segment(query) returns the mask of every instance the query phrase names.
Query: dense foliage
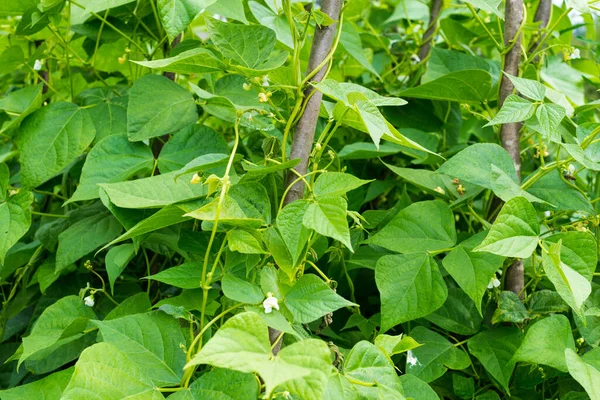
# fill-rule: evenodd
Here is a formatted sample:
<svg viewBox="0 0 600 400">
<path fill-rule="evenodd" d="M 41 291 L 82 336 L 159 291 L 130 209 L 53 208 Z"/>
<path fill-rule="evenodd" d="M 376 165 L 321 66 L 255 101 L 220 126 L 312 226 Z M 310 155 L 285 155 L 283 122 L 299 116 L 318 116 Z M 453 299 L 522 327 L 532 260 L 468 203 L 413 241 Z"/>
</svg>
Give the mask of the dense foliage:
<svg viewBox="0 0 600 400">
<path fill-rule="evenodd" d="M 305 399 L 600 399 L 600 287 L 597 282 L 600 134 L 597 21 L 594 5 L 582 0 L 553 4 L 547 0 L 431 0 L 431 5 L 417 0 L 250 0 L 0 0 L 0 356 L 0 399 Z"/>
</svg>

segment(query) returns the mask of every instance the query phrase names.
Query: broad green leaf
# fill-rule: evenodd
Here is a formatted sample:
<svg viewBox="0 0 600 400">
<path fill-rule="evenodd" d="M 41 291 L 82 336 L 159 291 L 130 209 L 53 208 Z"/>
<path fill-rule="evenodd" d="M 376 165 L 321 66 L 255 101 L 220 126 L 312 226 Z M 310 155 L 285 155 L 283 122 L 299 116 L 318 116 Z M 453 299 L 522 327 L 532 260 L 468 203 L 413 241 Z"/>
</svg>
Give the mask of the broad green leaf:
<svg viewBox="0 0 600 400">
<path fill-rule="evenodd" d="M 174 203 L 178 203 L 206 196 L 207 190 L 206 186 L 198 184 L 195 185 L 190 183 L 191 176 L 181 178 L 175 181 L 175 172 L 130 181 L 114 183 L 104 183 L 99 185 L 107 194 L 114 205 L 124 208 L 154 208 L 166 206 Z"/>
<path fill-rule="evenodd" d="M 426 382 L 411 374 L 406 374 L 401 376 L 400 375 L 400 379 L 404 395 L 414 399 L 431 400 L 439 400 L 440 398 L 436 393 Z"/>
<path fill-rule="evenodd" d="M 357 305 L 345 299 L 333 291 L 328 285 L 315 275 L 310 274 L 306 274 L 295 283 L 289 290 L 286 295 L 284 300 L 285 304 L 292 315 L 295 323 L 308 323 L 314 321 L 327 314 L 344 307 L 356 306 Z"/>
<path fill-rule="evenodd" d="M 324 236 L 332 238 L 341 242 L 351 251 L 353 252 L 347 218 L 347 203 L 345 199 L 341 197 L 328 197 L 319 199 L 315 202 L 309 204 L 303 217 L 302 223 L 306 228 L 311 229 Z"/>
<path fill-rule="evenodd" d="M 553 104 L 548 104 L 544 103 L 544 104 L 539 105 L 536 111 L 536 120 L 528 124 L 529 127 L 541 133 L 544 137 L 553 142 L 557 143 L 561 143 L 561 135 L 559 130 L 557 129 L 566 114 L 565 109 L 561 106 Z"/>
<path fill-rule="evenodd" d="M 305 214 L 309 206 L 309 202 L 302 200 L 298 200 L 287 205 L 278 213 L 276 221 L 277 228 L 282 240 L 289 251 L 291 259 L 291 264 L 296 265 L 309 239 L 310 230 L 304 226 L 302 222 Z"/>
<path fill-rule="evenodd" d="M 226 165 L 229 161 L 230 157 L 228 154 L 207 154 L 196 157 L 192 160 L 182 167 L 175 175 L 176 181 L 180 176 L 185 175 L 192 173 L 202 173 L 210 169 Z"/>
<path fill-rule="evenodd" d="M 384 334 L 378 334 L 373 343 L 385 354 L 390 357 L 394 355 L 403 353 L 421 346 L 422 345 L 412 338 L 412 337 L 402 334 L 395 336 Z"/>
<path fill-rule="evenodd" d="M 413 88 L 407 89 L 399 93 L 403 97 L 436 100 L 442 100 L 469 103 L 480 103 L 486 100 L 490 94 L 492 87 L 492 77 L 488 71 L 474 69 L 452 72 L 441 77 Z"/>
<path fill-rule="evenodd" d="M 163 76 L 153 75 L 147 75 L 135 81 L 129 92 L 129 101 L 127 111 L 127 134 L 130 141 L 139 141 L 175 132 L 191 124 L 195 123 L 198 117 L 195 103 L 191 93 Z"/>
<path fill-rule="evenodd" d="M 429 15 L 429 9 L 425 3 L 402 0 L 397 5 L 394 10 L 392 14 L 384 23 L 389 24 L 398 21 L 402 19 L 423 21 L 426 25 L 428 23 Z"/>
<path fill-rule="evenodd" d="M 247 73 L 252 73 L 272 70 L 282 65 L 287 57 L 288 52 L 279 52 L 271 56 L 276 42 L 276 35 L 274 31 L 264 26 L 258 25 L 246 25 L 226 23 L 213 19 L 208 22 L 210 37 L 215 46 L 222 52 L 225 57 L 237 64 L 239 71 Z"/>
<path fill-rule="evenodd" d="M 40 375 L 55 371 L 60 368 L 76 360 L 84 349 L 95 343 L 95 334 L 78 334 L 60 340 L 55 344 L 46 349 L 40 351 L 28 358 L 25 362 L 25 369 L 29 371 Z"/>
<path fill-rule="evenodd" d="M 116 280 L 121 274 L 135 254 L 135 246 L 132 244 L 123 244 L 112 248 L 108 251 L 105 258 L 106 270 L 109 279 L 109 283 L 111 288 L 111 292 L 114 293 L 114 284 Z"/>
<path fill-rule="evenodd" d="M 561 258 L 561 254 L 562 242 L 560 241 L 550 244 L 548 251 L 543 250 L 542 261 L 543 268 L 547 276 L 563 299 L 573 310 L 577 314 L 582 318 L 584 318 L 582 306 L 585 301 L 590 295 L 592 290 L 590 282 L 583 276 L 564 262 Z"/>
<path fill-rule="evenodd" d="M 262 292 L 259 286 L 230 272 L 226 272 L 223 277 L 221 283 L 223 294 L 230 299 L 238 302 L 250 304 L 257 304 L 263 301 L 265 297 Z"/>
<path fill-rule="evenodd" d="M 152 306 L 146 292 L 140 292 L 129 297 L 124 300 L 104 317 L 104 322 L 114 319 L 116 319 L 131 315 L 137 314 L 144 313 L 151 309 Z"/>
<path fill-rule="evenodd" d="M 596 161 L 596 158 L 590 147 L 586 148 L 585 150 L 581 148 L 581 146 L 577 144 L 569 144 L 563 143 L 562 145 L 575 160 L 580 163 L 587 168 L 596 171 L 600 171 L 600 163 Z"/>
<path fill-rule="evenodd" d="M 565 355 L 566 361 L 570 375 L 583 387 L 591 400 L 600 400 L 600 371 L 586 362 L 571 349 L 567 348 L 565 351 Z"/>
<path fill-rule="evenodd" d="M 194 289 L 200 287 L 201 280 L 202 264 L 198 262 L 188 262 L 178 266 L 172 267 L 150 276 L 145 279 L 149 279 L 161 282 L 169 285 L 186 289 Z"/>
<path fill-rule="evenodd" d="M 91 398 L 99 400 L 129 399 L 146 400 L 153 400 L 164 399 L 163 395 L 156 389 L 152 381 L 140 368 L 137 364 L 115 346 L 109 343 L 98 343 L 86 349 L 82 354 L 75 366 L 74 372 L 61 400 L 80 400 L 84 398 Z"/>
<path fill-rule="evenodd" d="M 387 249 L 406 254 L 440 250 L 455 246 L 456 240 L 456 234 L 454 218 L 451 210 L 444 202 L 437 201 L 424 201 L 413 204 L 399 212 L 387 225 L 368 240 L 369 244 L 383 247 Z"/>
<path fill-rule="evenodd" d="M 179 346 L 186 343 L 178 321 L 165 313 L 158 311 L 145 314 L 137 314 L 107 321 L 92 321 L 99 328 L 103 342 L 111 344 L 137 364 L 142 372 L 150 378 L 156 386 L 174 385 L 179 383 L 183 374 L 183 368 L 186 358 Z"/>
<path fill-rule="evenodd" d="M 482 332 L 469 339 L 468 344 L 469 352 L 478 359 L 491 376 L 499 382 L 504 390 L 508 392 L 509 384 L 516 362 L 513 357 L 520 346 L 524 336 L 518 328 L 512 328 L 506 327 Z"/>
<path fill-rule="evenodd" d="M 503 266 L 504 258 L 493 254 L 482 252 L 473 252 L 473 248 L 479 244 L 485 236 L 485 232 L 482 232 L 462 242 L 445 257 L 442 262 L 446 270 L 463 290 L 474 302 L 480 314 L 482 315 L 481 303 L 490 281 L 494 273 Z"/>
<path fill-rule="evenodd" d="M 36 322 L 29 335 L 23 338 L 23 351 L 19 359 L 19 364 L 41 351 L 47 349 L 57 343 L 59 340 L 80 334 L 86 327 L 89 320 L 96 317 L 94 313 L 89 307 L 85 306 L 83 300 L 76 296 L 67 296 L 60 299 L 55 303 L 45 309 Z"/>
<path fill-rule="evenodd" d="M 383 157 L 399 153 L 402 151 L 402 147 L 392 143 L 380 143 L 378 149 L 373 143 L 361 142 L 346 144 L 338 154 L 338 158 L 345 160 L 351 160 L 370 159 L 378 157 Z"/>
<path fill-rule="evenodd" d="M 470 366 L 470 362 L 469 358 L 465 352 L 451 343 L 445 337 L 422 326 L 418 326 L 411 331 L 410 335 L 422 345 L 412 350 L 408 354 L 406 365 L 406 373 L 413 375 L 426 382 L 430 382 L 440 377 L 449 369 L 461 370 Z"/>
<path fill-rule="evenodd" d="M 132 61 L 138 64 L 148 68 L 160 71 L 168 71 L 180 74 L 201 74 L 221 71 L 225 70 L 225 66 L 220 59 L 215 56 L 213 52 L 205 48 L 200 47 L 182 52 L 173 57 L 149 61 Z"/>
<path fill-rule="evenodd" d="M 386 388 L 390 388 L 400 394 L 402 389 L 401 384 L 392 362 L 378 347 L 366 341 L 359 341 L 348 354 L 345 359 L 343 372 L 346 377 L 351 380 L 372 384 L 372 386 L 358 384 L 354 384 L 354 388 L 359 392 L 361 398 L 369 399 L 374 398 L 390 398 L 382 395 Z"/>
<path fill-rule="evenodd" d="M 128 97 L 124 91 L 119 87 L 97 88 L 86 89 L 77 96 L 77 100 L 82 107 L 86 107 L 93 122 L 96 130 L 96 135 L 93 142 L 96 143 L 109 136 L 114 135 L 126 136 L 127 128 L 127 111 Z"/>
<path fill-rule="evenodd" d="M 491 189 L 500 199 L 506 202 L 516 197 L 523 197 L 532 202 L 546 203 L 544 201 L 523 190 L 519 184 L 515 182 L 511 176 L 507 175 L 504 171 L 492 164 L 491 167 L 491 183 L 492 181 Z"/>
<path fill-rule="evenodd" d="M 209 341 L 203 346 L 201 350 L 187 365 L 208 364 L 222 368 L 226 368 L 242 372 L 255 372 L 259 374 L 265 383 L 268 396 L 275 388 L 287 382 L 295 390 L 301 389 L 307 393 L 312 390 L 317 392 L 321 389 L 313 386 L 316 381 L 323 390 L 330 373 L 324 374 L 325 362 L 329 362 L 329 350 L 321 340 L 309 339 L 295 343 L 282 349 L 276 357 L 272 356 L 270 344 L 266 325 L 258 314 L 253 312 L 246 312 L 237 315 L 227 320 Z M 326 379 L 322 382 L 322 373 Z"/>
<path fill-rule="evenodd" d="M 326 389 L 325 398 L 331 400 L 359 400 L 359 393 L 355 386 L 343 375 L 339 373 L 334 373 L 329 379 Z"/>
<path fill-rule="evenodd" d="M 103 212 L 83 219 L 77 222 L 61 233 L 58 238 L 58 247 L 56 257 L 56 271 L 59 272 L 76 261 L 117 237 L 122 232 L 122 227 L 116 218 L 107 212 Z"/>
<path fill-rule="evenodd" d="M 537 246 L 539 233 L 539 224 L 537 218 L 537 213 L 529 201 L 523 197 L 515 197 L 506 203 L 498 215 L 486 237 L 481 244 L 474 249 L 474 251 L 481 251 L 508 257 L 528 258 L 533 252 Z"/>
<path fill-rule="evenodd" d="M 158 158 L 158 167 L 162 174 L 178 170 L 182 168 L 196 157 L 207 154 L 229 154 L 227 143 L 222 136 L 209 127 L 201 125 L 194 124 L 186 127 L 173 135 L 162 149 Z"/>
<path fill-rule="evenodd" d="M 544 241 L 548 243 L 556 243 L 561 242 L 560 253 L 561 262 L 567 265 L 589 280 L 591 280 L 596 269 L 598 258 L 596 240 L 592 234 L 588 232 L 569 231 L 567 232 L 561 232 L 545 238 Z"/>
<path fill-rule="evenodd" d="M 539 82 L 534 80 L 516 77 L 506 73 L 503 74 L 509 78 L 512 83 L 517 91 L 524 96 L 530 99 L 537 101 L 543 101 L 546 93 L 546 86 Z"/>
<path fill-rule="evenodd" d="M 364 68 L 373 74 L 379 76 L 371 63 L 365 55 L 359 34 L 356 29 L 350 21 L 344 21 L 340 37 L 340 44 L 348 54 L 361 64 Z"/>
<path fill-rule="evenodd" d="M 0 231 L 0 264 L 4 265 L 7 252 L 26 234 L 30 227 L 31 223 L 31 214 L 30 207 L 34 200 L 32 192 L 22 190 L 18 193 L 7 198 L 6 201 L 0 202 L 0 224 L 3 228 Z"/>
<path fill-rule="evenodd" d="M 436 46 L 431 49 L 426 71 L 421 80 L 424 83 L 431 81 L 453 72 L 464 70 L 487 70 L 492 76 L 492 81 L 494 86 L 500 78 L 500 66 L 497 62 L 481 57 L 458 51 L 443 49 Z"/>
<path fill-rule="evenodd" d="M 532 293 L 529 305 L 531 312 L 540 314 L 553 313 L 568 312 L 570 307 L 565 303 L 557 292 L 550 290 L 540 290 Z M 582 336 L 586 336 L 584 332 Z"/>
<path fill-rule="evenodd" d="M 482 319 L 474 302 L 459 288 L 448 288 L 448 295 L 444 304 L 439 308 L 424 318 L 442 328 L 448 331 L 464 335 L 472 335 L 478 332 L 482 321 Z"/>
<path fill-rule="evenodd" d="M 502 4 L 502 0 L 468 0 L 467 2 L 473 6 L 488 12 L 489 13 L 493 13 L 500 19 L 504 20 L 504 12 L 499 8 Z"/>
<path fill-rule="evenodd" d="M 259 397 L 259 386 L 255 377 L 251 374 L 220 368 L 215 368 L 203 374 L 197 379 L 195 379 L 188 389 L 179 391 L 169 397 L 170 400 L 255 400 Z"/>
<path fill-rule="evenodd" d="M 488 126 L 509 123 L 520 122 L 529 119 L 534 113 L 534 105 L 529 101 L 517 95 L 509 95 L 505 100 L 500 110 L 489 123 L 484 126 Z"/>
<path fill-rule="evenodd" d="M 228 247 L 232 251 L 236 251 L 245 254 L 262 254 L 266 253 L 262 246 L 261 242 L 253 235 L 249 232 L 244 230 L 239 229 L 235 229 L 227 232 Z"/>
<path fill-rule="evenodd" d="M 2 110 L 12 117 L 15 117 L 5 123 L 4 125 L 0 124 L 0 133 L 2 133 L 17 125 L 28 115 L 41 107 L 42 103 L 42 84 L 28 86 L 21 90 L 7 93 L 4 97 L 0 99 L 0 110 Z"/>
<path fill-rule="evenodd" d="M 380 258 L 377 264 L 375 272 L 376 283 L 380 293 L 381 301 L 381 332 L 385 332 L 398 324 L 426 316 L 441 307 L 449 294 L 446 285 L 435 261 L 430 255 L 421 253 L 403 255 L 390 255 Z"/>
<path fill-rule="evenodd" d="M 255 1 L 249 1 L 248 5 L 252 13 L 261 24 L 275 31 L 277 40 L 285 45 L 290 49 L 293 49 L 294 45 L 291 29 L 284 14 L 277 14 L 268 8 Z"/>
<path fill-rule="evenodd" d="M 244 177 L 250 177 L 255 178 L 260 177 L 277 172 L 284 171 L 294 167 L 300 163 L 302 159 L 292 159 L 294 160 L 289 160 L 283 163 L 274 164 L 270 165 L 258 165 L 250 163 L 246 160 L 242 160 L 242 167 L 247 173 Z"/>
<path fill-rule="evenodd" d="M 530 326 L 520 347 L 514 356 L 514 361 L 546 365 L 563 372 L 568 371 L 565 359 L 565 349 L 575 350 L 575 344 L 571 330 L 571 326 L 569 320 L 563 315 L 557 314 L 548 317 L 537 322 Z"/>
<path fill-rule="evenodd" d="M 522 323 L 531 317 L 529 312 L 521 300 L 516 294 L 510 291 L 501 291 L 498 301 L 498 307 L 494 313 L 491 320 L 492 324 L 496 324 L 500 322 Z"/>
<path fill-rule="evenodd" d="M 179 34 L 186 30 L 191 21 L 204 9 L 217 1 L 218 0 L 158 0 L 157 3 L 158 12 L 163 26 L 171 42 Z"/>
<path fill-rule="evenodd" d="M 407 104 L 405 100 L 395 97 L 389 97 L 383 96 L 363 86 L 348 82 L 341 82 L 331 79 L 326 79 L 314 85 L 314 86 L 325 95 L 342 103 L 347 106 L 353 105 L 352 96 L 349 95 L 358 93 L 363 95 L 367 100 L 377 107 L 386 106 L 399 106 Z"/>
<path fill-rule="evenodd" d="M 455 155 L 443 164 L 437 171 L 448 176 L 492 190 L 494 181 L 492 173 L 494 166 L 505 173 L 513 181 L 518 185 L 518 181 L 513 161 L 509 154 L 500 145 L 489 143 L 479 143 L 467 147 Z"/>
<path fill-rule="evenodd" d="M 80 182 L 74 194 L 66 203 L 78 201 L 94 199 L 99 197 L 99 183 L 106 183 L 121 182 L 142 171 L 151 171 L 155 160 L 149 147 L 142 143 L 130 143 L 125 136 L 115 135 L 105 138 L 94 146 L 87 157 L 81 173 Z"/>
<path fill-rule="evenodd" d="M 48 105 L 40 109 L 27 117 L 21 125 L 18 141 L 20 150 L 21 173 L 23 185 L 29 188 L 35 187 L 57 174 L 77 158 L 88 146 L 93 141 L 95 134 L 94 124 L 87 110 L 78 107 L 74 104 L 59 102 Z"/>
<path fill-rule="evenodd" d="M 6 163 L 0 163 L 0 201 L 4 202 L 6 199 L 8 189 L 9 185 L 10 175 L 10 170 Z"/>
<path fill-rule="evenodd" d="M 334 172 L 320 174 L 315 183 L 313 189 L 313 193 L 317 199 L 327 197 L 335 197 L 344 195 L 348 192 L 368 183 L 372 181 L 364 180 L 357 178 L 353 175 L 344 173 Z"/>
<path fill-rule="evenodd" d="M 243 0 L 231 0 L 225 1 L 219 0 L 215 3 L 214 3 L 207 8 L 207 12 L 211 15 L 216 15 L 223 16 L 226 18 L 236 20 L 248 25 L 248 22 L 245 15 L 244 4 Z"/>
<path fill-rule="evenodd" d="M 583 211 L 593 215 L 595 212 L 590 202 L 583 193 L 566 183 L 564 179 L 560 176 L 558 171 L 554 171 L 543 176 L 527 189 L 529 193 L 546 202 L 545 206 L 554 211 Z"/>
<path fill-rule="evenodd" d="M 70 368 L 65 370 L 54 373 L 34 382 L 22 385 L 9 389 L 0 391 L 0 399 L 5 400 L 41 399 L 48 400 L 60 400 L 64 390 L 67 386 L 73 373 L 73 369 Z"/>
</svg>

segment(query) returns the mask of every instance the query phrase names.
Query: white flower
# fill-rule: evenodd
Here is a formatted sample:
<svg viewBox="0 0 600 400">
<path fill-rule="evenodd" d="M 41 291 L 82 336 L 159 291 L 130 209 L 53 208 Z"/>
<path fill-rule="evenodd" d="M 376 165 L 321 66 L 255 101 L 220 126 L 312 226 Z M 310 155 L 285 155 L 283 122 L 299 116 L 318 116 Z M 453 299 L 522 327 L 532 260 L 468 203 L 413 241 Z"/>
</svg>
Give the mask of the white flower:
<svg viewBox="0 0 600 400">
<path fill-rule="evenodd" d="M 489 289 L 491 289 L 499 287 L 501 284 L 496 275 L 495 274 L 491 279 L 487 287 Z"/>
<path fill-rule="evenodd" d="M 36 59 L 34 64 L 33 69 L 36 71 L 40 71 L 43 67 L 42 61 L 38 59 Z"/>
<path fill-rule="evenodd" d="M 94 296 L 92 295 L 85 297 L 84 300 L 85 305 L 89 307 L 93 307 L 95 305 Z"/>
<path fill-rule="evenodd" d="M 271 313 L 273 308 L 279 310 L 278 299 L 275 297 L 273 295 L 270 291 L 267 295 L 267 297 L 263 302 L 263 306 L 265 310 L 265 313 Z"/>
<path fill-rule="evenodd" d="M 572 164 L 569 164 L 568 169 L 569 176 L 570 175 L 574 175 L 575 171 L 576 171 L 576 167 Z"/>
<path fill-rule="evenodd" d="M 416 54 L 412 54 L 410 57 L 411 63 L 414 65 L 419 64 L 421 61 L 420 57 Z"/>
<path fill-rule="evenodd" d="M 580 50 L 577 48 L 573 48 L 570 54 L 570 59 L 580 59 Z"/>
<path fill-rule="evenodd" d="M 268 75 L 264 75 L 262 79 L 262 85 L 263 87 L 267 87 L 269 86 L 269 82 Z"/>
<path fill-rule="evenodd" d="M 420 365 L 420 363 L 413 353 L 410 349 L 407 353 L 407 364 L 409 364 L 412 366 Z"/>
</svg>

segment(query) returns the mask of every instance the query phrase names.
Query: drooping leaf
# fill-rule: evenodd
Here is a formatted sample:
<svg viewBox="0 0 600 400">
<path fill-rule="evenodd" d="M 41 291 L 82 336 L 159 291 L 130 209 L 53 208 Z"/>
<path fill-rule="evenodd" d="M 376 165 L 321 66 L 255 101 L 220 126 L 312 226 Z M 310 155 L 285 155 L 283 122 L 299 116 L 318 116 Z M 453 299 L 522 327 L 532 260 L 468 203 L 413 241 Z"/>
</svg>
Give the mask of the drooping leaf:
<svg viewBox="0 0 600 400">
<path fill-rule="evenodd" d="M 537 101 L 543 101 L 546 93 L 546 86 L 539 82 L 534 80 L 516 77 L 506 73 L 504 75 L 509 78 L 512 83 L 517 91 L 524 96 L 530 99 Z"/>
<path fill-rule="evenodd" d="M 340 44 L 344 49 L 347 52 L 367 70 L 373 74 L 379 76 L 371 63 L 364 54 L 363 47 L 361 43 L 360 36 L 353 25 L 351 21 L 345 21 L 342 26 L 342 30 L 340 38 Z"/>
<path fill-rule="evenodd" d="M 31 214 L 30 207 L 33 202 L 33 194 L 28 191 L 20 191 L 20 192 L 7 198 L 6 201 L 0 202 L 0 224 L 3 228 L 0 231 L 0 264 L 4 264 L 7 253 L 29 229 L 31 224 Z"/>
<path fill-rule="evenodd" d="M 531 102 L 516 95 L 509 95 L 505 100 L 500 110 L 489 123 L 484 126 L 487 126 L 510 123 L 519 122 L 529 119 L 534 113 L 534 106 Z"/>
<path fill-rule="evenodd" d="M 276 222 L 277 228 L 282 239 L 290 254 L 292 264 L 296 265 L 309 238 L 310 230 L 304 226 L 302 222 L 305 214 L 309 206 L 308 202 L 302 200 L 298 200 L 289 204 L 282 209 L 278 214 Z"/>
<path fill-rule="evenodd" d="M 591 399 L 596 400 L 600 399 L 600 371 L 595 368 L 591 365 L 583 360 L 573 349 L 567 348 L 564 351 L 566 362 L 570 375 L 578 382 L 579 382 Z"/>
<path fill-rule="evenodd" d="M 317 198 L 334 197 L 343 195 L 350 191 L 355 189 L 370 182 L 370 181 L 360 179 L 350 174 L 334 172 L 321 174 L 314 183 L 313 192 Z"/>
<path fill-rule="evenodd" d="M 561 136 L 559 130 L 557 129 L 560 123 L 566 114 L 564 107 L 554 104 L 549 104 L 545 103 L 540 105 L 539 105 L 536 111 L 536 120 L 528 124 L 529 127 L 541 133 L 544 137 L 553 142 L 557 143 L 561 143 Z"/>
<path fill-rule="evenodd" d="M 92 120 L 87 110 L 78 107 L 71 103 L 58 102 L 42 108 L 27 117 L 22 123 L 19 134 L 21 173 L 23 185 L 28 188 L 33 188 L 46 181 L 61 171 L 79 156 L 89 145 L 93 141 L 96 131 Z"/>
<path fill-rule="evenodd" d="M 380 258 L 377 264 L 375 274 L 376 283 L 381 295 L 381 311 L 382 315 L 381 330 L 383 333 L 398 324 L 426 316 L 441 307 L 449 294 L 446 285 L 434 259 L 429 254 L 415 253 L 404 255 L 390 255 Z"/>
<path fill-rule="evenodd" d="M 205 48 L 199 47 L 179 53 L 175 56 L 167 58 L 149 61 L 132 61 L 137 64 L 160 71 L 168 71 L 180 74 L 199 74 L 223 71 L 225 67 L 221 60 L 215 56 L 213 52 Z"/>
<path fill-rule="evenodd" d="M 350 234 L 347 219 L 347 203 L 345 199 L 341 197 L 327 197 L 319 199 L 315 202 L 309 204 L 303 217 L 302 223 L 306 228 L 311 229 L 324 236 L 332 238 L 339 241 L 352 251 L 352 244 L 350 238 Z"/>
<path fill-rule="evenodd" d="M 536 211 L 528 200 L 523 197 L 516 197 L 505 203 L 486 237 L 481 244 L 474 249 L 474 251 L 481 251 L 508 257 L 515 257 L 526 258 L 530 256 L 538 245 L 539 225 L 537 218 Z"/>
<path fill-rule="evenodd" d="M 113 247 L 107 252 L 105 260 L 106 270 L 109 280 L 111 290 L 114 294 L 114 284 L 116 280 L 121 274 L 129 262 L 133 257 L 135 253 L 135 246 L 132 244 L 125 244 Z"/>
<path fill-rule="evenodd" d="M 191 93 L 165 77 L 151 74 L 136 80 L 129 92 L 129 101 L 127 111 L 127 134 L 130 141 L 139 141 L 175 132 L 197 121 L 198 116 L 195 103 Z"/>
<path fill-rule="evenodd" d="M 560 232 L 545 238 L 543 242 L 552 243 L 556 243 L 561 242 L 560 253 L 561 262 L 567 265 L 589 280 L 591 280 L 596 269 L 598 258 L 596 240 L 590 232 L 569 231 L 567 232 Z"/>
<path fill-rule="evenodd" d="M 398 213 L 387 225 L 368 240 L 369 244 L 383 247 L 387 249 L 406 254 L 440 250 L 454 246 L 456 242 L 456 233 L 453 214 L 449 207 L 441 201 L 423 201 L 411 205 Z"/>
<path fill-rule="evenodd" d="M 147 279 L 155 280 L 166 284 L 185 289 L 194 289 L 200 287 L 201 280 L 202 266 L 199 262 L 188 262 L 162 271 L 156 274 L 148 276 Z"/>
</svg>

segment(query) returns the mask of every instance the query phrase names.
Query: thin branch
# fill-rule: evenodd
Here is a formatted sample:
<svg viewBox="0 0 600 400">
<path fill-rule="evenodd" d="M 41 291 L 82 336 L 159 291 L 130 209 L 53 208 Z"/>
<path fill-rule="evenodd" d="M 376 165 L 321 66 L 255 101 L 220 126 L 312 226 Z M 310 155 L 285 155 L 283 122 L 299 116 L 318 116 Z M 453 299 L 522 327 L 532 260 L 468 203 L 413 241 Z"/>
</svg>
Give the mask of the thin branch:
<svg viewBox="0 0 600 400">
<path fill-rule="evenodd" d="M 419 59 L 422 61 L 428 58 L 433 40 L 438 29 L 439 23 L 439 16 L 443 6 L 443 0 L 432 0 L 430 10 L 430 14 L 429 25 L 423 36 L 423 40 L 422 45 L 418 53 Z"/>
</svg>

